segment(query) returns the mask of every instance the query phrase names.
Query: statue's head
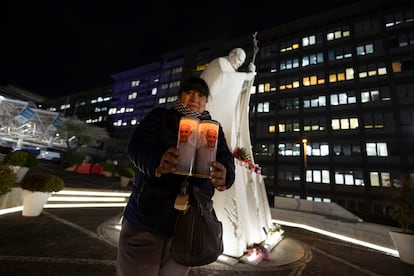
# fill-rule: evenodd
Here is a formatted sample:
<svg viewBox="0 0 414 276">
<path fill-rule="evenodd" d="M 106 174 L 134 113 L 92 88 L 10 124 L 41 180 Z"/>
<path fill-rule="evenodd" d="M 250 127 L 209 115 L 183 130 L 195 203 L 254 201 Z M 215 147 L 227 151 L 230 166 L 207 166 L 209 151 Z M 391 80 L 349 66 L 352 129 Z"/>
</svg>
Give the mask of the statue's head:
<svg viewBox="0 0 414 276">
<path fill-rule="evenodd" d="M 246 55 L 245 51 L 241 48 L 235 48 L 231 50 L 228 56 L 228 58 L 232 66 L 235 70 L 238 70 L 242 65 L 245 61 L 246 57 Z"/>
</svg>

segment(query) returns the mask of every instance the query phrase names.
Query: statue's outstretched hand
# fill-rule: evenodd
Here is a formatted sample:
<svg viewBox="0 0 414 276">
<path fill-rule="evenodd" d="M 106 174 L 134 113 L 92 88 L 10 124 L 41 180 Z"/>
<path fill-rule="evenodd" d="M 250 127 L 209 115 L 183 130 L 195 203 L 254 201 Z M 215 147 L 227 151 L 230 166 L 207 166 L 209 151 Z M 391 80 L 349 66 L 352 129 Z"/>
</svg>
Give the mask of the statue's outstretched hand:
<svg viewBox="0 0 414 276">
<path fill-rule="evenodd" d="M 248 65 L 248 68 L 249 72 L 256 72 L 256 68 L 255 64 L 251 63 Z"/>
<path fill-rule="evenodd" d="M 250 72 L 246 73 L 247 77 L 246 75 L 246 80 L 248 81 L 252 81 L 254 78 L 256 74 L 255 72 Z"/>
</svg>

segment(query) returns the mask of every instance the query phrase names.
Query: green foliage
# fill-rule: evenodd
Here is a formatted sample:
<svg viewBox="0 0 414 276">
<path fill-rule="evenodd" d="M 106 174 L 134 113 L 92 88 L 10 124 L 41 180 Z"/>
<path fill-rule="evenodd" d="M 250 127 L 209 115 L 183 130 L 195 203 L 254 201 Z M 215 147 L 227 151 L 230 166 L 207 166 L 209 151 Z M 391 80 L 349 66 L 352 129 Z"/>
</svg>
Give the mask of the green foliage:
<svg viewBox="0 0 414 276">
<path fill-rule="evenodd" d="M 10 152 L 4 159 L 3 162 L 14 166 L 26 167 L 30 168 L 36 166 L 38 163 L 38 161 L 34 155 L 28 152 L 20 151 Z"/>
<path fill-rule="evenodd" d="M 116 166 L 116 172 L 121 176 L 122 176 L 126 177 L 131 178 L 135 177 L 135 170 L 133 168 L 126 166 Z"/>
<path fill-rule="evenodd" d="M 246 148 L 242 147 L 243 148 L 237 147 L 233 150 L 233 157 L 237 158 L 238 159 L 243 161 L 244 160 L 251 161 L 250 155 L 247 150 Z"/>
<path fill-rule="evenodd" d="M 8 164 L 4 163 L 0 163 L 0 196 L 9 192 L 14 184 L 16 180 L 16 175 L 11 168 L 10 168 Z"/>
<path fill-rule="evenodd" d="M 21 185 L 22 189 L 30 190 L 31 191 L 48 192 L 48 193 L 52 192 L 56 192 L 62 190 L 64 187 L 64 183 L 63 179 L 55 175 L 51 174 L 42 173 L 38 173 L 29 176 L 22 180 Z"/>
<path fill-rule="evenodd" d="M 113 163 L 107 162 L 103 162 L 99 164 L 103 166 L 103 171 L 110 172 L 115 172 L 115 165 Z"/>
<path fill-rule="evenodd" d="M 86 155 L 85 154 L 77 152 L 69 149 L 64 152 L 61 153 L 61 157 L 60 157 L 62 164 L 68 165 L 69 166 L 82 164 L 86 157 Z"/>
<path fill-rule="evenodd" d="M 405 174 L 401 179 L 401 187 L 397 187 L 393 184 L 392 190 L 392 194 L 391 201 L 392 207 L 390 211 L 390 216 L 398 222 L 401 226 L 402 232 L 410 233 L 414 233 L 414 184 L 412 180 Z"/>
</svg>

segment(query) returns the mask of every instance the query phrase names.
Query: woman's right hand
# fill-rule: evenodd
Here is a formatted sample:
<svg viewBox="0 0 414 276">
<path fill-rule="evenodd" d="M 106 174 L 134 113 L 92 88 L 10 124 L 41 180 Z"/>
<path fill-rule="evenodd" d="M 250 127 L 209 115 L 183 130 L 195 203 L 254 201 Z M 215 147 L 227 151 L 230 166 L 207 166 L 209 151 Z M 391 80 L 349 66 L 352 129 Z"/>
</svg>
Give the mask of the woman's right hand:
<svg viewBox="0 0 414 276">
<path fill-rule="evenodd" d="M 162 174 L 173 173 L 176 171 L 176 165 L 178 161 L 179 151 L 176 147 L 171 147 L 162 155 L 159 166 L 157 167 L 155 171 L 155 176 L 159 178 Z"/>
</svg>

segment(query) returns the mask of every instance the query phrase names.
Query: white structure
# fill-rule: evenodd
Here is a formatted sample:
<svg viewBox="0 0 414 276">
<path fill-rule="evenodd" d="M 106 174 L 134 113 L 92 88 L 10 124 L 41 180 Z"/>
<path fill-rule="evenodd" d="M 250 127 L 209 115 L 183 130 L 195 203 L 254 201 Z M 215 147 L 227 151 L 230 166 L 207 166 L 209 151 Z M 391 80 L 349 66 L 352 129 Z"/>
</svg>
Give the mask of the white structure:
<svg viewBox="0 0 414 276">
<path fill-rule="evenodd" d="M 3 139 L 16 140 L 16 144 L 22 145 L 23 141 L 31 142 L 35 144 L 45 144 L 47 145 L 54 136 L 56 130 L 55 125 L 59 123 L 59 113 L 37 109 L 36 106 L 25 101 L 11 99 L 0 96 L 0 133 Z"/>
<path fill-rule="evenodd" d="M 242 257 L 248 246 L 263 242 L 266 238 L 266 233 L 272 226 L 272 220 L 262 175 L 255 172 L 245 167 L 241 161 L 236 160 L 236 176 L 234 184 L 231 188 L 223 192 L 216 192 L 213 198 L 214 202 L 214 207 L 218 217 L 223 223 L 224 254 L 237 258 Z M 200 76 L 209 84 L 210 96 L 205 109 L 210 112 L 213 119 L 219 121 L 222 126 L 230 149 L 233 150 L 238 147 L 247 149 L 253 162 L 253 158 L 248 121 L 250 93 L 255 74 L 254 72 L 237 72 L 238 68 L 244 63 L 246 55 L 243 49 L 237 48 L 232 50 L 228 57 L 220 57 L 210 62 L 206 69 Z M 250 63 L 249 70 L 254 71 L 254 65 Z"/>
</svg>

